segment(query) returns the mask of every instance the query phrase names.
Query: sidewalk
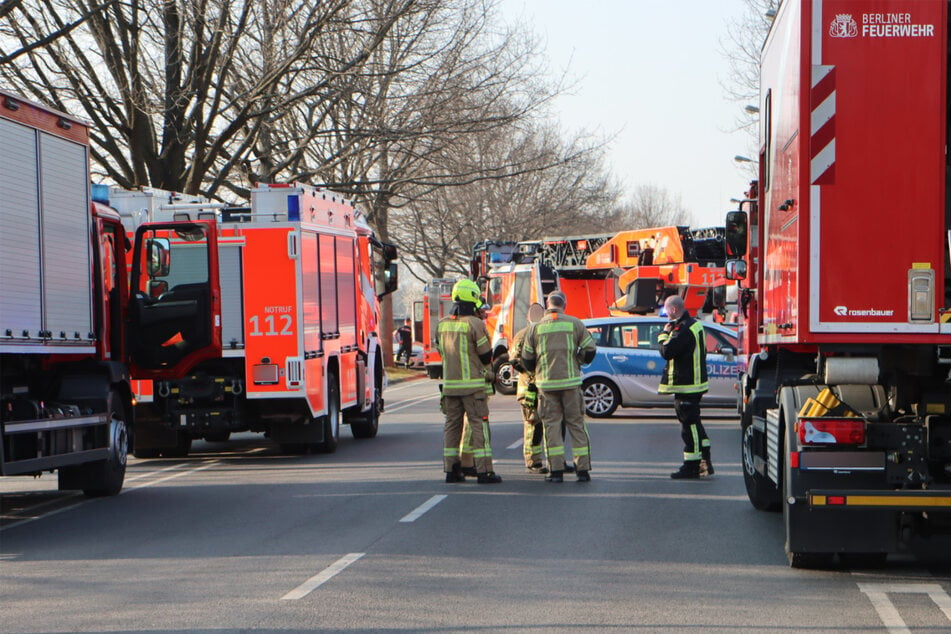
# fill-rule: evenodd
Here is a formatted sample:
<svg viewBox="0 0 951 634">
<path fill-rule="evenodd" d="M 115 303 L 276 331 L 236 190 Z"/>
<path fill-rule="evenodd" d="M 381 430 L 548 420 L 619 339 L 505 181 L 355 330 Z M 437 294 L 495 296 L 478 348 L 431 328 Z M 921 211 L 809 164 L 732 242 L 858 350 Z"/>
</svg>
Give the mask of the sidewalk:
<svg viewBox="0 0 951 634">
<path fill-rule="evenodd" d="M 417 370 L 393 367 L 385 368 L 389 384 L 393 384 L 412 380 L 428 378 L 426 370 Z"/>
</svg>

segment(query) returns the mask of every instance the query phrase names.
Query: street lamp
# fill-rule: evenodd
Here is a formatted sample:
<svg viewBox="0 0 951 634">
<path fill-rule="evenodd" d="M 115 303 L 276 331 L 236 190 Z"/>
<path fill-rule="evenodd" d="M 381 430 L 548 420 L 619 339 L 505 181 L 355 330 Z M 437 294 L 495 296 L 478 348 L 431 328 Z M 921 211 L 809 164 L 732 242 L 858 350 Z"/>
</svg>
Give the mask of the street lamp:
<svg viewBox="0 0 951 634">
<path fill-rule="evenodd" d="M 733 160 L 739 163 L 756 163 L 756 161 L 750 158 L 740 155 L 736 155 Z"/>
<path fill-rule="evenodd" d="M 758 114 L 760 111 L 759 107 L 752 105 L 746 105 L 744 108 L 745 111 L 750 114 Z"/>
</svg>

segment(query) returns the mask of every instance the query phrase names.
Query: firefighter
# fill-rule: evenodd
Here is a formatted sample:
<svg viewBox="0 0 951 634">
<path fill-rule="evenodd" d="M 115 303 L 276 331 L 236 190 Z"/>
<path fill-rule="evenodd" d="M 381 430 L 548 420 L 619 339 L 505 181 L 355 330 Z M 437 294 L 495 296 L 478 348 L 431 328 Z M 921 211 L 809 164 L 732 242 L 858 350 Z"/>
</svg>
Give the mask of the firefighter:
<svg viewBox="0 0 951 634">
<path fill-rule="evenodd" d="M 548 470 L 543 463 L 544 455 L 544 428 L 538 413 L 538 393 L 534 373 L 528 371 L 521 362 L 522 345 L 530 325 L 538 321 L 544 312 L 544 308 L 535 302 L 530 308 L 527 316 L 528 324 L 514 335 L 511 348 L 513 352 L 512 365 L 518 371 L 516 398 L 521 407 L 523 423 L 523 455 L 528 473 L 547 474 Z"/>
<path fill-rule="evenodd" d="M 462 438 L 460 446 L 460 456 L 461 470 L 464 475 L 473 477 L 477 477 L 478 473 L 475 464 L 475 458 L 472 446 L 471 433 L 468 416 L 464 416 L 464 420 Z M 495 393 L 493 384 L 495 377 L 490 368 L 487 366 L 484 377 L 486 384 L 485 388 L 487 396 L 491 396 Z M 485 296 L 480 296 L 481 305 L 475 314 L 484 322 L 487 315 L 487 306 Z"/>
<path fill-rule="evenodd" d="M 535 373 L 536 385 L 539 391 L 539 413 L 544 426 L 546 450 L 550 472 L 545 481 L 562 482 L 565 469 L 565 454 L 563 422 L 570 437 L 578 481 L 590 481 L 590 440 L 584 420 L 584 407 L 581 389 L 582 377 L 580 366 L 590 362 L 594 357 L 596 349 L 593 339 L 581 320 L 564 313 L 567 301 L 563 293 L 556 291 L 548 295 L 546 315 L 538 322 L 530 326 L 522 346 L 521 362 L 526 369 Z"/>
<path fill-rule="evenodd" d="M 485 326 L 475 312 L 482 306 L 478 284 L 464 278 L 453 286 L 451 298 L 454 303 L 451 314 L 439 321 L 437 328 L 437 345 L 443 364 L 442 404 L 445 415 L 444 438 L 444 467 L 447 483 L 464 482 L 466 478 L 461 469 L 460 454 L 464 417 L 470 422 L 468 434 L 474 455 L 478 482 L 482 484 L 502 482 L 501 477 L 494 473 L 490 437 L 486 388 L 487 365 L 491 362 L 491 348 Z"/>
<path fill-rule="evenodd" d="M 667 361 L 657 391 L 662 394 L 673 394 L 675 411 L 682 428 L 681 436 L 684 442 L 683 463 L 679 470 L 669 474 L 672 479 L 695 479 L 705 475 L 713 475 L 714 471 L 711 459 L 711 445 L 701 421 L 700 412 L 700 402 L 702 395 L 708 390 L 705 333 L 701 322 L 691 317 L 680 296 L 674 295 L 667 298 L 664 305 L 669 319 L 658 339 L 661 356 Z"/>
</svg>

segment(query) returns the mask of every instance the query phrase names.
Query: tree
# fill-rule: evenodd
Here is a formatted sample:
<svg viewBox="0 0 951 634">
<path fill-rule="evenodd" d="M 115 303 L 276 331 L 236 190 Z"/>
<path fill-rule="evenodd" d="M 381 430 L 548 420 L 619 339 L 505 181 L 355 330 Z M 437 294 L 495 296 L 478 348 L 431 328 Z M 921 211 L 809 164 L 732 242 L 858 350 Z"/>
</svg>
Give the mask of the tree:
<svg viewBox="0 0 951 634">
<path fill-rule="evenodd" d="M 730 99 L 745 107 L 737 119 L 737 129 L 746 130 L 755 144 L 758 131 L 758 116 L 755 110 L 747 110 L 745 106 L 750 105 L 758 107 L 759 91 L 759 74 L 760 52 L 778 6 L 778 0 L 744 0 L 746 10 L 737 18 L 732 19 L 727 23 L 728 35 L 720 40 L 719 45 L 720 54 L 729 62 L 730 71 L 726 78 L 721 78 L 720 85 Z"/>
<path fill-rule="evenodd" d="M 621 225 L 617 230 L 646 228 L 678 225 L 690 225 L 692 220 L 689 212 L 684 208 L 680 196 L 672 196 L 664 189 L 652 184 L 647 184 L 636 187 L 630 200 L 625 206 L 621 214 Z"/>
<path fill-rule="evenodd" d="M 409 267 L 417 278 L 423 280 L 445 276 L 468 275 L 468 265 L 474 243 L 488 239 L 517 241 L 545 237 L 605 233 L 616 220 L 614 212 L 621 191 L 603 167 L 603 144 L 581 134 L 568 138 L 558 127 L 549 125 L 519 130 L 510 127 L 474 135 L 447 152 L 443 160 L 459 172 L 488 171 L 489 166 L 502 166 L 502 170 L 518 169 L 503 178 L 483 178 L 455 186 L 441 188 L 394 211 L 391 235 L 411 262 Z"/>
<path fill-rule="evenodd" d="M 131 0 L 120 3 L 92 3 L 87 0 L 21 0 L 0 18 L 0 56 L 18 48 L 21 54 L 0 67 L 0 79 L 37 100 L 92 121 L 92 154 L 97 174 L 124 187 L 150 186 L 213 196 L 231 180 L 273 118 L 296 105 L 336 94 L 340 81 L 367 59 L 397 18 L 414 0 L 397 0 L 376 3 L 385 10 L 371 16 L 352 0 L 305 3 L 294 0 L 163 0 Z M 336 39 L 348 40 L 345 56 L 319 56 L 315 43 Z M 305 85 L 292 81 L 306 73 L 309 82 Z M 318 79 L 308 70 L 320 68 Z M 34 42 L 45 42 L 44 46 L 31 48 Z"/>
</svg>

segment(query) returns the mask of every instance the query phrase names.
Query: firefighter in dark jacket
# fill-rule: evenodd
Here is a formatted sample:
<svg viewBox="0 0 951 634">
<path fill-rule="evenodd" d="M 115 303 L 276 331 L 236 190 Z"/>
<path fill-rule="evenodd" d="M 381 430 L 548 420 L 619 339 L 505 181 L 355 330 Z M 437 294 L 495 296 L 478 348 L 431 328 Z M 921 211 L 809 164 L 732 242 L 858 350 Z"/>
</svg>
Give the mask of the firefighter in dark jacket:
<svg viewBox="0 0 951 634">
<path fill-rule="evenodd" d="M 658 390 L 660 394 L 673 394 L 675 411 L 682 428 L 681 435 L 684 443 L 683 464 L 678 471 L 671 473 L 672 479 L 695 479 L 705 475 L 713 475 L 714 471 L 710 455 L 711 445 L 701 421 L 700 410 L 701 397 L 708 389 L 705 333 L 701 322 L 690 316 L 681 297 L 674 294 L 665 301 L 665 309 L 669 319 L 658 339 L 661 355 L 666 361 Z"/>
<path fill-rule="evenodd" d="M 451 314 L 439 321 L 437 328 L 437 344 L 443 365 L 442 405 L 445 415 L 443 460 L 447 483 L 464 482 L 460 459 L 460 443 L 462 438 L 464 418 L 468 417 L 470 439 L 479 483 L 501 483 L 501 477 L 494 473 L 488 417 L 489 412 L 486 391 L 486 367 L 491 361 L 491 347 L 484 323 L 475 313 L 481 307 L 480 290 L 475 282 L 463 278 L 453 286 L 451 297 L 454 304 Z"/>
</svg>

